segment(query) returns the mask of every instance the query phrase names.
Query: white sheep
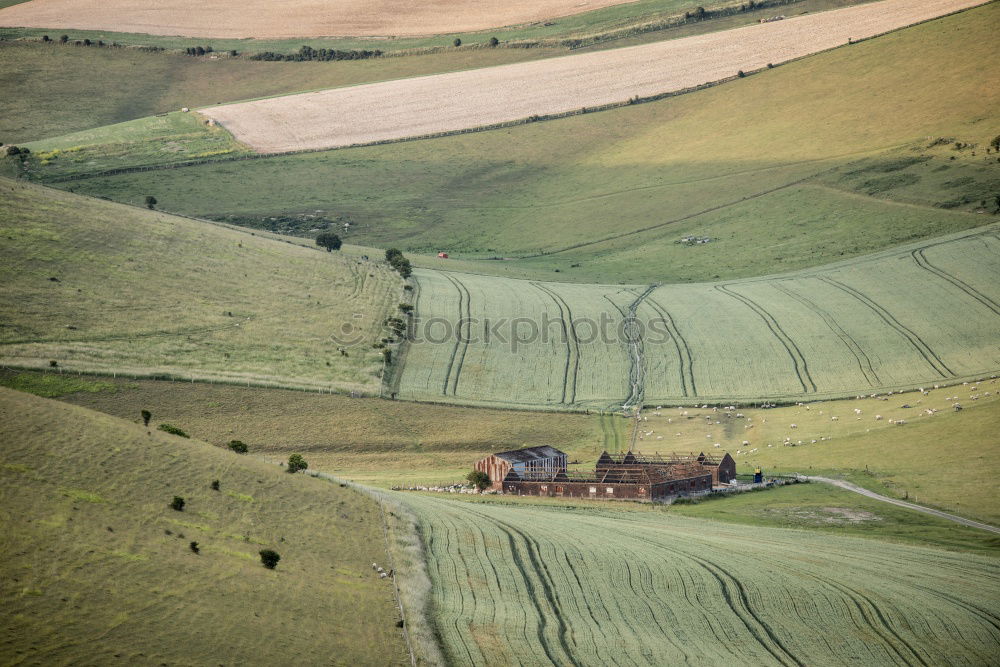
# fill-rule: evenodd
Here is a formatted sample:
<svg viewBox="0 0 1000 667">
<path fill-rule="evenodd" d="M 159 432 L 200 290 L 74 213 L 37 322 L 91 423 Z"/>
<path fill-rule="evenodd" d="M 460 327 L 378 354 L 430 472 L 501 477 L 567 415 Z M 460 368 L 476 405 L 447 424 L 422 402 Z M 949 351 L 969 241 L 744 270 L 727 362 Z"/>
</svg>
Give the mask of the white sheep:
<svg viewBox="0 0 1000 667">
<path fill-rule="evenodd" d="M 880 415 L 875 415 L 874 419 L 877 421 L 880 421 L 884 418 Z"/>
<path fill-rule="evenodd" d="M 793 423 L 791 425 L 790 423 L 790 428 L 795 429 L 797 428 L 797 424 Z"/>
</svg>

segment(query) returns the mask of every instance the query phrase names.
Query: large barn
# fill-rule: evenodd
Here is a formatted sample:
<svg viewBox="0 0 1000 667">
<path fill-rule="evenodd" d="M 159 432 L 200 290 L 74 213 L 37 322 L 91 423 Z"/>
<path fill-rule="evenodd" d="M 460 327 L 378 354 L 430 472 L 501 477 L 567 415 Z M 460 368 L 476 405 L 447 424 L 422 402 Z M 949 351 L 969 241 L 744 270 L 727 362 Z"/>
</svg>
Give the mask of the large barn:
<svg viewBox="0 0 1000 667">
<path fill-rule="evenodd" d="M 513 471 L 519 475 L 539 473 L 551 475 L 560 472 L 565 472 L 567 468 L 567 455 L 563 452 L 550 446 L 538 446 L 493 454 L 475 463 L 475 470 L 486 473 L 491 481 L 491 488 L 495 490 L 501 490 L 503 481 L 509 472 Z"/>
<path fill-rule="evenodd" d="M 604 451 L 597 462 L 596 467 L 598 471 L 613 468 L 630 468 L 634 469 L 671 467 L 676 465 L 696 463 L 712 474 L 712 483 L 717 486 L 727 484 L 736 477 L 736 464 L 731 455 L 727 453 L 720 457 L 703 453 L 696 454 L 692 453 L 687 454 L 675 453 L 664 455 L 657 453 L 650 455 L 630 451 L 623 454 L 610 454 Z"/>
<path fill-rule="evenodd" d="M 571 497 L 613 500 L 654 501 L 711 491 L 712 477 L 709 471 L 696 463 L 687 463 L 664 467 L 611 467 L 591 473 L 583 474 L 560 471 L 552 473 L 518 473 L 513 470 L 509 471 L 502 484 L 504 494 L 558 497 Z"/>
</svg>

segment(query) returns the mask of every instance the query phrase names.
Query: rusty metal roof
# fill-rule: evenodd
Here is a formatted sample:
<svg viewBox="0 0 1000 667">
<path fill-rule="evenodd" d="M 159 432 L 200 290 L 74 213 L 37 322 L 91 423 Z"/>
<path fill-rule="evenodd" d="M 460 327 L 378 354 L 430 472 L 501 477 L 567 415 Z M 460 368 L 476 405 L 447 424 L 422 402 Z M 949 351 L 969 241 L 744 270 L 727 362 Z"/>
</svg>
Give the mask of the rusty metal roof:
<svg viewBox="0 0 1000 667">
<path fill-rule="evenodd" d="M 493 455 L 512 463 L 526 462 L 552 458 L 559 456 L 566 456 L 565 453 L 551 446 L 538 446 L 497 453 Z"/>
</svg>

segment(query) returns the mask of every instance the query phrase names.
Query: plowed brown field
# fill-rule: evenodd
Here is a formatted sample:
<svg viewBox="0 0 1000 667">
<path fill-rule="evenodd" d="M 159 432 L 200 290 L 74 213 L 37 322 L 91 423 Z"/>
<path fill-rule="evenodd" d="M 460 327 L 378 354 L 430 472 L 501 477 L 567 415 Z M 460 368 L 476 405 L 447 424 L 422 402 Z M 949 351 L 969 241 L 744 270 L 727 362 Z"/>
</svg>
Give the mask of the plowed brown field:
<svg viewBox="0 0 1000 667">
<path fill-rule="evenodd" d="M 410 36 L 472 31 L 539 21 L 627 3 L 633 0 L 419 0 L 227 0 L 209 3 L 201 0 L 35 0 L 0 11 L 0 26 L 85 29 L 196 37 L 278 39 L 283 38 L 333 36 Z"/>
<path fill-rule="evenodd" d="M 881 2 L 659 43 L 497 67 L 416 78 L 212 107 L 201 112 L 223 124 L 239 139 L 262 153 L 339 147 L 442 133 L 525 119 L 533 115 L 556 114 L 689 88 L 735 75 L 739 70 L 753 70 L 809 54 L 981 4 L 984 0 L 887 0 Z"/>
</svg>

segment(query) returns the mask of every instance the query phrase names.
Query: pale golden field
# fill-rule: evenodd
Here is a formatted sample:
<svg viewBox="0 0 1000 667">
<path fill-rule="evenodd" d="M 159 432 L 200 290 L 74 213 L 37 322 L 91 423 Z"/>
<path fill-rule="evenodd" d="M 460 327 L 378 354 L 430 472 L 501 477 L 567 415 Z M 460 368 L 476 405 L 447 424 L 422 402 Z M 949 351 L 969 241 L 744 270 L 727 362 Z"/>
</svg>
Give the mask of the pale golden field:
<svg viewBox="0 0 1000 667">
<path fill-rule="evenodd" d="M 821 51 L 983 3 L 979 0 L 890 0 L 721 32 L 632 47 L 530 62 L 239 103 L 203 109 L 202 113 L 225 125 L 239 140 L 264 153 L 348 146 L 476 128 L 625 101 L 694 87 Z"/>
<path fill-rule="evenodd" d="M 0 14 L 0 26 L 71 28 L 195 37 L 244 38 L 280 38 L 334 36 L 411 36 L 473 31 L 544 20 L 626 3 L 631 0 L 492 0 L 485 2 L 474 0 L 426 0 L 419 2 L 396 0 L 296 0 L 277 2 L 270 0 L 250 0 L 207 3 L 200 0 L 160 0 L 152 4 L 146 0 L 36 0 L 3 10 Z"/>
</svg>

